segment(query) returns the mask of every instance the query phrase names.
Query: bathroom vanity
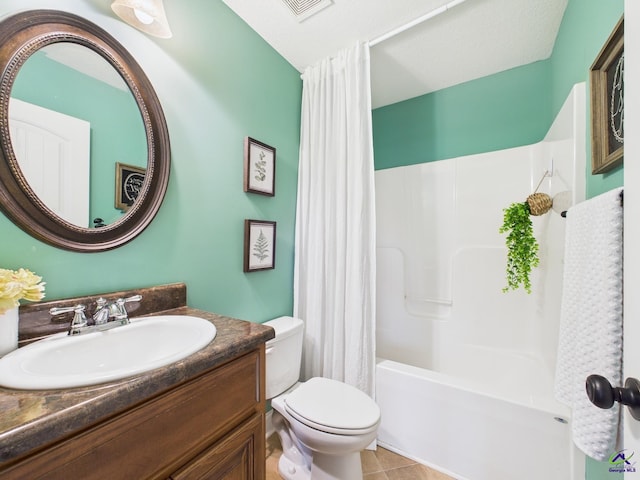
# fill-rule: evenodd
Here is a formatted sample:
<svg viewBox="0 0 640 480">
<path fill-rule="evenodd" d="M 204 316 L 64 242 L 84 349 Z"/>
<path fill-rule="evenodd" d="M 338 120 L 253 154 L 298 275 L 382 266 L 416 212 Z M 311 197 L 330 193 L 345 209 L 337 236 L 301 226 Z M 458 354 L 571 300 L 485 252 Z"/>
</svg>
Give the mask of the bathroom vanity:
<svg viewBox="0 0 640 480">
<path fill-rule="evenodd" d="M 211 321 L 218 329 L 214 342 L 192 355 L 171 365 L 116 382 L 79 388 L 51 391 L 35 391 L 0 389 L 0 479 L 46 478 L 51 479 L 156 479 L 263 479 L 265 460 L 265 384 L 265 342 L 274 336 L 273 328 L 200 311 L 186 306 L 186 287 L 177 285 L 113 293 L 114 297 L 137 293 L 143 294 L 140 311 L 131 312 L 131 316 L 161 312 L 176 315 L 195 315 Z M 21 331 L 26 338 L 45 329 L 42 312 L 46 305 L 35 305 L 21 311 Z M 63 302 L 48 302 L 46 308 L 50 306 Z M 71 299 L 67 304 L 83 299 Z"/>
</svg>

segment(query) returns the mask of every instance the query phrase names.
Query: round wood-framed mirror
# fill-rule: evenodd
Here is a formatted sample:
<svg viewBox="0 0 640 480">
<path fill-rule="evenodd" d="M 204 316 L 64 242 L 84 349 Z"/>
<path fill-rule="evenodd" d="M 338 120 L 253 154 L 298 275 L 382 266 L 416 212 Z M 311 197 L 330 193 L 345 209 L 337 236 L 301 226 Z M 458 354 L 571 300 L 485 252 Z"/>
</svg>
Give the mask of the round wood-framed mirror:
<svg viewBox="0 0 640 480">
<path fill-rule="evenodd" d="M 0 20 L 0 208 L 15 224 L 34 237 L 56 247 L 79 252 L 96 252 L 112 249 L 132 240 L 146 228 L 159 210 L 167 188 L 170 168 L 170 147 L 168 131 L 161 105 L 149 80 L 142 69 L 128 51 L 106 31 L 84 18 L 65 12 L 50 10 L 32 10 L 18 13 Z M 133 189 L 135 195 L 117 217 L 102 224 L 88 214 L 86 221 L 76 222 L 59 213 L 45 198 L 46 194 L 37 192 L 28 167 L 23 167 L 16 151 L 38 149 L 25 146 L 22 137 L 18 140 L 15 128 L 16 121 L 10 119 L 10 109 L 14 111 L 12 96 L 18 75 L 28 61 L 47 48 L 74 45 L 91 52 L 101 62 L 110 65 L 139 112 L 140 138 L 136 141 L 143 144 L 141 166 L 129 166 L 136 163 L 122 158 L 112 158 L 109 168 L 115 179 L 101 177 L 91 181 L 107 183 L 113 193 L 118 191 L 118 181 L 123 190 Z M 63 145 L 41 149 L 47 165 L 52 167 L 47 152 L 68 150 L 63 140 Z M 61 179 L 58 186 L 62 192 L 73 189 L 75 180 Z M 51 175 L 45 172 L 35 174 L 44 177 L 45 190 L 52 183 Z M 35 76 L 49 85 L 56 76 L 47 74 Z M 111 138 L 101 144 L 114 144 L 122 143 L 122 138 Z M 128 185 L 123 175 L 130 175 L 132 180 Z M 90 136 L 93 141 L 97 133 L 91 130 Z M 91 63 L 83 60 L 75 63 L 84 65 Z M 88 103 L 88 100 L 79 100 L 78 104 Z M 65 168 L 59 167 L 56 172 Z"/>
</svg>

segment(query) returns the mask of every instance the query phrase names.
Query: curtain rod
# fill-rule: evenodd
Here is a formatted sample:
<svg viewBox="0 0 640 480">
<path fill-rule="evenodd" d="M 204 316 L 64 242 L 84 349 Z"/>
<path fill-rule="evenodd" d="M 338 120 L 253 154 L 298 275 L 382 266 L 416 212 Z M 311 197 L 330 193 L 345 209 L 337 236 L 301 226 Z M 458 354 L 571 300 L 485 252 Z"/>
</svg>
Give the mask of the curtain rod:
<svg viewBox="0 0 640 480">
<path fill-rule="evenodd" d="M 372 47 L 410 29 L 411 28 L 441 14 L 454 7 L 466 1 L 467 0 L 454 0 L 419 17 L 409 22 L 386 33 L 369 41 L 369 47 Z"/>
</svg>

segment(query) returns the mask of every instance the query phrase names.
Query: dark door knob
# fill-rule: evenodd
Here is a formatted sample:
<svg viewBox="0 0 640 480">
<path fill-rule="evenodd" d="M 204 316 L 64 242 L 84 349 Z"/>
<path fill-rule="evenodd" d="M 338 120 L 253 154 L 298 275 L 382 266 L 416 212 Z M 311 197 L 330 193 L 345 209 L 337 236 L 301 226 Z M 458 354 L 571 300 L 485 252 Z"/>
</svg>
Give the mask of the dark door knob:
<svg viewBox="0 0 640 480">
<path fill-rule="evenodd" d="M 640 420 L 640 381 L 634 378 L 628 378 L 625 382 L 625 388 L 613 387 L 605 377 L 593 374 L 586 378 L 586 390 L 589 400 L 599 408 L 608 409 L 612 407 L 616 401 L 628 407 L 633 419 Z"/>
</svg>

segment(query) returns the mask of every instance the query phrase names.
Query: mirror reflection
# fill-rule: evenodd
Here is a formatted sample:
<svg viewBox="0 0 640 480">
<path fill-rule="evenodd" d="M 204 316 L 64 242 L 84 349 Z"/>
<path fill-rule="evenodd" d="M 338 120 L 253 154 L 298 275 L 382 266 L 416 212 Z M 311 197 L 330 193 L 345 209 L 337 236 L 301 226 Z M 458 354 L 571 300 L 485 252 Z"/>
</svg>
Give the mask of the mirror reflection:
<svg viewBox="0 0 640 480">
<path fill-rule="evenodd" d="M 135 199 L 135 192 L 144 177 L 148 155 L 145 128 L 136 100 L 118 72 L 98 53 L 84 46 L 67 42 L 49 44 L 32 54 L 19 70 L 12 88 L 9 115 L 11 141 L 22 173 L 32 189 L 50 210 L 68 222 L 79 227 L 92 228 L 117 221 Z M 128 177 L 129 172 L 136 173 Z"/>
</svg>

